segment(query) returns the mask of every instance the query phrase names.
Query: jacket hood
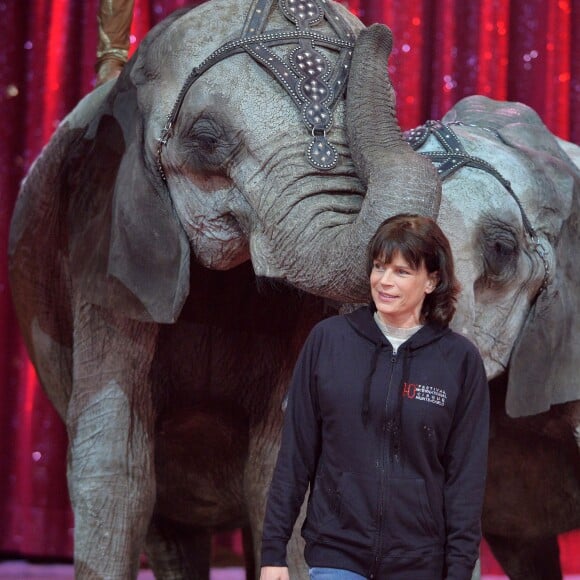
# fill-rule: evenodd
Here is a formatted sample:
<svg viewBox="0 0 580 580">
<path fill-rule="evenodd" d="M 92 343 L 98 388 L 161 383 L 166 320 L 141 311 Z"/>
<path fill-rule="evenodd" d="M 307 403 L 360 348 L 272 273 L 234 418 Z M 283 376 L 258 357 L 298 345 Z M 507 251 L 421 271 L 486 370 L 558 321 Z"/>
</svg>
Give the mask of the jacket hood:
<svg viewBox="0 0 580 580">
<path fill-rule="evenodd" d="M 346 320 L 359 335 L 365 338 L 375 345 L 379 344 L 381 345 L 388 344 L 387 340 L 373 318 L 376 309 L 374 304 L 370 304 L 345 315 Z M 404 344 L 400 349 L 412 351 L 427 345 L 439 339 L 443 336 L 451 332 L 449 326 L 442 326 L 432 323 L 427 323 Z"/>
<path fill-rule="evenodd" d="M 357 334 L 366 339 L 374 345 L 374 349 L 367 376 L 364 382 L 361 415 L 364 426 L 368 424 L 370 413 L 370 391 L 371 383 L 377 367 L 377 362 L 381 352 L 385 348 L 392 348 L 387 339 L 374 320 L 374 314 L 376 307 L 372 304 L 362 307 L 345 315 L 347 321 Z M 448 326 L 443 326 L 427 323 L 400 347 L 403 357 L 403 373 L 402 384 L 408 382 L 413 350 L 417 350 L 438 340 L 443 336 L 451 332 Z M 395 434 L 395 439 L 398 435 L 400 424 L 400 406 L 396 413 L 397 419 L 393 427 Z"/>
</svg>

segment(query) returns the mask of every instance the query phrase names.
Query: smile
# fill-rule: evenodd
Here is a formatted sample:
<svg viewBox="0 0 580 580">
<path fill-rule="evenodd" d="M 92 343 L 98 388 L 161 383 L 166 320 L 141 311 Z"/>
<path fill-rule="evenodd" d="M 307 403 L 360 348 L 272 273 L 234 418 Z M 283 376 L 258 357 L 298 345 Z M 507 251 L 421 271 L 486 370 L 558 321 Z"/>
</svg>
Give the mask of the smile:
<svg viewBox="0 0 580 580">
<path fill-rule="evenodd" d="M 378 296 L 381 300 L 386 301 L 392 301 L 398 298 L 398 296 L 389 294 L 387 293 L 383 293 L 379 291 L 378 294 Z"/>
</svg>

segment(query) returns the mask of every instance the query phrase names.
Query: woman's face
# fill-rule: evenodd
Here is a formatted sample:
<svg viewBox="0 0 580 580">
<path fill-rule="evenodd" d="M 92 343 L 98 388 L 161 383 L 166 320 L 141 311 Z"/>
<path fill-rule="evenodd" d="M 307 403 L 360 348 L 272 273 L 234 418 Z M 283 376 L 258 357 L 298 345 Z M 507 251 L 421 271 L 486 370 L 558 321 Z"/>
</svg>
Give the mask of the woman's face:
<svg viewBox="0 0 580 580">
<path fill-rule="evenodd" d="M 421 308 L 426 295 L 432 292 L 438 282 L 436 273 L 429 274 L 423 262 L 417 270 L 405 260 L 400 253 L 396 252 L 393 256 L 391 262 L 386 263 L 379 259 L 374 259 L 370 279 L 371 295 L 380 317 L 387 324 L 401 328 L 410 328 L 421 324 Z"/>
</svg>

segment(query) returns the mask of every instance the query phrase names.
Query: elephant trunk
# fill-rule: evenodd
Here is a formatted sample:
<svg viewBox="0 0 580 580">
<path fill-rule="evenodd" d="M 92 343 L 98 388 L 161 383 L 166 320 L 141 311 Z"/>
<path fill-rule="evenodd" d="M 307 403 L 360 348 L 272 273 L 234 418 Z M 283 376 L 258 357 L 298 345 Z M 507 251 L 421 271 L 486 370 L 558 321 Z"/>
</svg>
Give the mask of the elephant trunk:
<svg viewBox="0 0 580 580">
<path fill-rule="evenodd" d="M 294 224 L 293 232 L 289 234 L 287 224 L 281 228 L 280 237 L 275 241 L 278 258 L 283 261 L 276 273 L 276 259 L 256 260 L 257 252 L 251 252 L 257 274 L 280 276 L 296 286 L 313 293 L 342 302 L 360 302 L 368 300 L 369 288 L 366 270 L 366 249 L 370 239 L 380 224 L 388 217 L 401 212 L 418 213 L 436 218 L 439 208 L 441 190 L 440 181 L 431 162 L 415 152 L 403 139 L 395 114 L 395 97 L 388 73 L 387 62 L 392 46 L 391 32 L 386 26 L 376 24 L 361 31 L 354 50 L 347 94 L 347 129 L 351 154 L 358 174 L 367 189 L 357 216 L 329 212 L 329 207 L 310 209 L 312 213 L 320 212 L 307 226 Z"/>
<path fill-rule="evenodd" d="M 354 51 L 347 95 L 347 129 L 351 153 L 358 175 L 367 187 L 367 200 L 359 217 L 359 222 L 368 219 L 370 213 L 377 211 L 386 217 L 396 213 L 411 212 L 436 218 L 439 208 L 441 191 L 439 179 L 431 162 L 413 151 L 409 144 L 403 140 L 396 116 L 395 94 L 389 77 L 387 61 L 392 48 L 392 33 L 385 25 L 375 24 L 361 32 Z M 381 208 L 373 207 L 376 202 L 381 203 Z M 391 191 L 388 196 L 384 189 Z"/>
</svg>

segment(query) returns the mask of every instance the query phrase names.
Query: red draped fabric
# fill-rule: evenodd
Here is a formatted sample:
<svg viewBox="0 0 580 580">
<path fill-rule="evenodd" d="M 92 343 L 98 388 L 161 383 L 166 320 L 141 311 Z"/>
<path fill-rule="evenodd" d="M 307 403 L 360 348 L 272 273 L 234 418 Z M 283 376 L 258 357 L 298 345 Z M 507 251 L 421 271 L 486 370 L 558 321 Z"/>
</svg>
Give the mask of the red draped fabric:
<svg viewBox="0 0 580 580">
<path fill-rule="evenodd" d="M 7 250 L 9 223 L 20 180 L 65 114 L 94 86 L 94 67 L 97 38 L 97 0 L 0 0 L 0 100 L 2 115 L 0 129 L 0 553 L 28 556 L 65 557 L 71 556 L 72 520 L 65 481 L 66 435 L 62 424 L 43 394 L 24 351 L 10 299 L 7 276 Z M 344 3 L 366 23 L 383 22 L 392 27 L 395 43 L 390 67 L 398 98 L 398 107 L 402 128 L 406 129 L 440 117 L 461 97 L 477 93 L 500 99 L 523 101 L 533 107 L 557 136 L 580 143 L 580 0 L 349 0 Z M 176 9 L 193 3 L 182 0 L 137 0 L 132 30 L 133 49 L 151 26 Z M 580 562 L 574 551 L 580 544 L 576 534 L 562 536 L 562 558 L 570 572 L 580 573 Z M 494 572 L 492 559 L 486 559 L 483 566 Z"/>
</svg>

